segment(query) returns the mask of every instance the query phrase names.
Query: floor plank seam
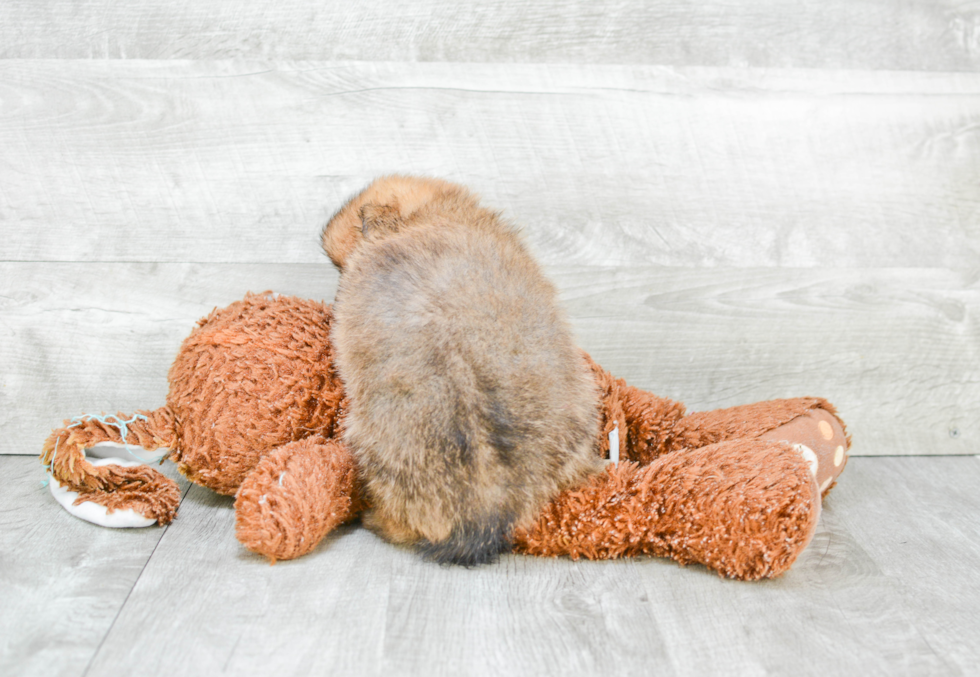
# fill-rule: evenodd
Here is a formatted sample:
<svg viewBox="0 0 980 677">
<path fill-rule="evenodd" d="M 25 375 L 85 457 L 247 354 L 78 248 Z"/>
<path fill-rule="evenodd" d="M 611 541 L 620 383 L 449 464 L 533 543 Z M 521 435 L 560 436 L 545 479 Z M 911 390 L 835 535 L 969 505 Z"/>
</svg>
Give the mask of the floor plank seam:
<svg viewBox="0 0 980 677">
<path fill-rule="evenodd" d="M 133 582 L 131 587 L 116 613 L 114 617 L 88 662 L 84 670 L 81 674 L 81 677 L 86 677 L 100 652 L 106 640 L 112 632 L 119 617 L 125 608 L 133 592 L 141 579 L 146 568 L 153 558 L 156 551 L 171 526 L 167 524 L 162 530 L 160 537 L 147 558 L 139 574 Z M 178 512 L 183 503 L 190 491 L 190 484 L 184 492 L 178 505 Z"/>
</svg>

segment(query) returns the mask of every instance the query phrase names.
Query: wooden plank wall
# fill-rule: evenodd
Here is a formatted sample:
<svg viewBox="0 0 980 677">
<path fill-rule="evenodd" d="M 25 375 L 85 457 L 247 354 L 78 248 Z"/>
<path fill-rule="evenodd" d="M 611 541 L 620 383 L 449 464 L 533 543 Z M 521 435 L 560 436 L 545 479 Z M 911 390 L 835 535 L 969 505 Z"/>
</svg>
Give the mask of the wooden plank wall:
<svg viewBox="0 0 980 677">
<path fill-rule="evenodd" d="M 477 5 L 440 0 L 340 2 L 307 3 L 302 0 L 253 0 L 249 3 L 160 0 L 49 0 L 41 6 L 31 0 L 7 0 L 0 9 L 0 58 L 117 59 L 214 59 L 241 58 L 423 62 L 592 63 L 895 70 L 975 71 L 980 64 L 980 7 L 961 0 L 936 0 L 915 3 L 872 0 L 857 3 L 846 0 L 746 0 L 735 3 L 724 0 L 636 2 L 625 0 L 544 0 L 534 3 L 488 0 Z"/>
<path fill-rule="evenodd" d="M 317 247 L 318 230 L 344 199 L 378 174 L 397 171 L 440 175 L 468 184 L 521 226 L 563 294 L 581 343 L 605 366 L 636 384 L 701 409 L 803 394 L 825 395 L 839 406 L 855 438 L 855 455 L 976 454 L 980 428 L 980 9 L 969 3 L 814 2 L 513 2 L 317 3 L 300 2 L 206 3 L 13 0 L 0 5 L 0 409 L 1 453 L 34 454 L 49 427 L 74 414 L 158 406 L 166 395 L 166 367 L 195 320 L 214 307 L 264 288 L 330 300 L 337 277 Z"/>
</svg>

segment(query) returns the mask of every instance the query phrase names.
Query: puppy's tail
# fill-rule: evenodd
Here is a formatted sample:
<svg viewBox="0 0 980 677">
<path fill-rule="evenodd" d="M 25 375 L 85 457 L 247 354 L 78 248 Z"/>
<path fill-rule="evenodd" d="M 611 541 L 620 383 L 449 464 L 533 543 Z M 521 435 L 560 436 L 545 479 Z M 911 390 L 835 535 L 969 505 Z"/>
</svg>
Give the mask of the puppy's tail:
<svg viewBox="0 0 980 677">
<path fill-rule="evenodd" d="M 461 524 L 455 528 L 446 540 L 435 542 L 424 541 L 417 547 L 424 558 L 440 564 L 454 564 L 471 567 L 494 562 L 501 553 L 510 551 L 512 543 L 511 539 L 514 520 L 512 516 L 498 514 Z"/>
</svg>

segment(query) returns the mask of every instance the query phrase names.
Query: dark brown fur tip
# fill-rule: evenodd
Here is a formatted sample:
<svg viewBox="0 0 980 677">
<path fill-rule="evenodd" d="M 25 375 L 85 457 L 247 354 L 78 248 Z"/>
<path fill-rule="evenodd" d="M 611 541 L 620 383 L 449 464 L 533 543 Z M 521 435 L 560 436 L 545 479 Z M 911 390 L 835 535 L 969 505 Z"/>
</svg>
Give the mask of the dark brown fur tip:
<svg viewBox="0 0 980 677">
<path fill-rule="evenodd" d="M 510 516 L 501 515 L 486 520 L 481 523 L 464 525 L 455 529 L 446 540 L 434 543 L 427 541 L 420 542 L 416 547 L 419 553 L 427 560 L 443 565 L 460 565 L 468 568 L 496 562 L 500 554 L 511 551 L 512 545 L 511 535 L 513 528 L 513 520 Z"/>
</svg>

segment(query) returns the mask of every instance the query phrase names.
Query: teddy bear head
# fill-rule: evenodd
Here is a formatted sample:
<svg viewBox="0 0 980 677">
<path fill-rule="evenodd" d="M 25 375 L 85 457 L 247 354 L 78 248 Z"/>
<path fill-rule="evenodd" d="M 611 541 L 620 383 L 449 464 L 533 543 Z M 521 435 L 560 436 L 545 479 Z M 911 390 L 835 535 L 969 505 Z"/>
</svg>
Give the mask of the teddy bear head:
<svg viewBox="0 0 980 677">
<path fill-rule="evenodd" d="M 234 494 L 244 478 L 267 452 L 284 444 L 315 435 L 328 438 L 334 434 L 343 395 L 342 385 L 334 370 L 330 339 L 331 307 L 321 303 L 267 293 L 251 294 L 223 309 L 217 309 L 201 321 L 183 343 L 169 373 L 168 407 L 173 414 L 175 443 L 171 455 L 181 472 L 194 482 L 224 494 Z"/>
</svg>

